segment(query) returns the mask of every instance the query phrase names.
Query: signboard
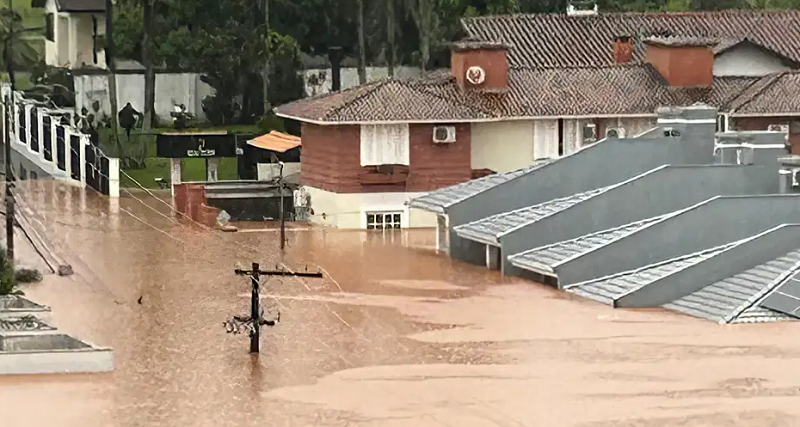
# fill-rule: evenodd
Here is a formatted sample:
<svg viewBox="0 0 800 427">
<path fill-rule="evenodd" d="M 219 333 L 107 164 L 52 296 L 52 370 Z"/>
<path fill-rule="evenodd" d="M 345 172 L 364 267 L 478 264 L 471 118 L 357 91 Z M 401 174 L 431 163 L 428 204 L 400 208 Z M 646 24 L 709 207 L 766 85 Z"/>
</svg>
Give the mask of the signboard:
<svg viewBox="0 0 800 427">
<path fill-rule="evenodd" d="M 197 133 L 167 133 L 157 135 L 157 157 L 168 158 L 203 158 L 226 157 L 237 157 L 237 137 L 235 134 L 219 133 L 211 133 L 207 134 Z"/>
</svg>

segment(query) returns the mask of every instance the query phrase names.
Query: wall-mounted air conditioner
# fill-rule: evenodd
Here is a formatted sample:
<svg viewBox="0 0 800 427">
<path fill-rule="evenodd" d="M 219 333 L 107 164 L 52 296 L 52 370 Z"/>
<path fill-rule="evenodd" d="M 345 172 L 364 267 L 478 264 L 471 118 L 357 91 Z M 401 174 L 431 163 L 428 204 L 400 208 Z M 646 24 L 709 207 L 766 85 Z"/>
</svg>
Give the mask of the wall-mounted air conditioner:
<svg viewBox="0 0 800 427">
<path fill-rule="evenodd" d="M 589 123 L 584 125 L 583 129 L 582 138 L 584 142 L 592 142 L 597 140 L 597 128 L 595 123 Z"/>
<path fill-rule="evenodd" d="M 435 126 L 433 129 L 433 142 L 437 144 L 445 144 L 454 143 L 456 140 L 456 130 L 455 126 Z"/>
<path fill-rule="evenodd" d="M 768 126 L 768 131 L 781 132 L 787 132 L 787 134 L 789 130 L 789 126 L 785 124 L 771 124 L 769 125 Z"/>
<path fill-rule="evenodd" d="M 610 128 L 606 129 L 605 133 L 605 137 L 608 138 L 624 138 L 625 136 L 625 129 L 620 127 L 621 128 Z"/>
</svg>

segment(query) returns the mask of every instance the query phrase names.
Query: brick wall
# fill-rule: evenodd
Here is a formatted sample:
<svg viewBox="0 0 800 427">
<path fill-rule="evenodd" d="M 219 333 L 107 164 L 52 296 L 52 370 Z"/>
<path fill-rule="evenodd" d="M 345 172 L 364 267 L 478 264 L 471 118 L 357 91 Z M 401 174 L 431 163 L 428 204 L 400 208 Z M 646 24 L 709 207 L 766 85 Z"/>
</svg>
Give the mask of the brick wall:
<svg viewBox="0 0 800 427">
<path fill-rule="evenodd" d="M 301 174 L 302 184 L 327 191 L 339 193 L 386 192 L 406 192 L 429 191 L 469 180 L 471 173 L 471 129 L 469 124 L 456 125 L 456 142 L 449 144 L 433 144 L 432 139 L 434 125 L 428 124 L 409 125 L 410 157 L 409 174 L 405 185 L 361 185 L 358 175 L 364 171 L 360 164 L 360 131 L 358 126 L 322 126 L 310 124 L 302 124 L 302 139 Z"/>
</svg>

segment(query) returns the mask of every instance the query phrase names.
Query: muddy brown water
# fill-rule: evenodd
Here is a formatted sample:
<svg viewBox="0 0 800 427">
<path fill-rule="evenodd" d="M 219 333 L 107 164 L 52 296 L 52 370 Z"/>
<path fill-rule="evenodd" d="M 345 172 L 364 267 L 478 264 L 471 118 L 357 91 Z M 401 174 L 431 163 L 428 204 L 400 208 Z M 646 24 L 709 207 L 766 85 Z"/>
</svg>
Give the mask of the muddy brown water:
<svg viewBox="0 0 800 427">
<path fill-rule="evenodd" d="M 722 326 L 660 310 L 624 311 L 562 295 L 550 288 L 454 262 L 433 252 L 433 231 L 421 230 L 385 234 L 301 228 L 291 231 L 284 261 L 289 267 L 321 266 L 329 278 L 269 280 L 261 294 L 269 309 L 281 309 L 282 324 L 263 332 L 261 355 L 248 355 L 248 338 L 225 334 L 222 322 L 228 315 L 246 313 L 249 298 L 247 282 L 231 273 L 235 265 L 258 261 L 268 269 L 280 261 L 275 225 L 263 226 L 272 230 L 224 234 L 204 232 L 171 222 L 167 207 L 140 193 L 114 204 L 79 189 L 52 183 L 24 184 L 20 190 L 36 212 L 38 226 L 73 265 L 77 275 L 67 278 L 52 277 L 25 290 L 29 297 L 52 307 L 58 327 L 93 343 L 115 348 L 116 371 L 108 374 L 0 377 L 0 426 L 105 426 L 366 426 L 370 427 L 441 426 L 645 427 L 668 426 L 799 426 L 800 414 L 800 324 Z"/>
</svg>

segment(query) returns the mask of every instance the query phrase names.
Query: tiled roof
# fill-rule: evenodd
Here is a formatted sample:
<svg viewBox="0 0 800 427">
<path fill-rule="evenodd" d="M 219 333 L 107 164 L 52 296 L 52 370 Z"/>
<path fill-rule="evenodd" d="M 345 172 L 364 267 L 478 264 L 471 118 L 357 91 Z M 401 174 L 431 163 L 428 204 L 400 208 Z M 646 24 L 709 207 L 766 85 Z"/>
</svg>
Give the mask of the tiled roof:
<svg viewBox="0 0 800 427">
<path fill-rule="evenodd" d="M 646 44 L 651 44 L 663 46 L 670 46 L 681 47 L 686 46 L 709 47 L 713 47 L 719 44 L 720 40 L 716 38 L 698 37 L 676 36 L 650 36 L 642 40 Z"/>
<path fill-rule="evenodd" d="M 665 216 L 654 217 L 619 227 L 590 234 L 573 239 L 537 248 L 518 254 L 512 255 L 508 259 L 514 266 L 525 269 L 539 270 L 544 269 L 550 271 L 563 262 L 590 252 L 634 233 L 664 218 Z"/>
<path fill-rule="evenodd" d="M 782 278 L 786 273 L 795 269 L 800 261 L 800 251 L 796 251 L 705 287 L 693 293 L 665 305 L 663 307 L 689 315 L 702 318 L 720 323 L 749 323 L 784 320 L 790 317 L 759 306 L 755 302 L 777 284 L 783 282 Z"/>
<path fill-rule="evenodd" d="M 692 254 L 644 267 L 634 271 L 626 272 L 570 286 L 566 288 L 569 292 L 607 304 L 612 304 L 615 300 L 632 291 L 660 279 L 697 264 L 707 259 L 715 256 L 740 243 L 735 242 Z"/>
<path fill-rule="evenodd" d="M 537 160 L 532 166 L 504 173 L 494 174 L 447 187 L 431 192 L 423 196 L 413 199 L 408 202 L 409 207 L 425 210 L 437 213 L 445 213 L 446 208 L 505 182 L 509 181 L 537 169 L 543 165 L 553 160 L 550 159 Z"/>
<path fill-rule="evenodd" d="M 750 86 L 730 102 L 732 113 L 741 115 L 756 114 L 794 115 L 800 112 L 800 71 L 786 71 L 766 76 Z"/>
<path fill-rule="evenodd" d="M 536 205 L 494 215 L 483 219 L 455 227 L 454 231 L 460 236 L 489 244 L 495 244 L 500 236 L 516 228 L 534 223 L 540 220 L 558 213 L 609 190 L 615 186 L 609 186 L 542 203 Z"/>
<path fill-rule="evenodd" d="M 717 38 L 721 40 L 742 40 L 746 38 L 796 62 L 800 62 L 800 10 L 773 11 L 729 10 L 730 11 L 675 13 L 606 13 L 584 16 L 570 16 L 563 14 L 510 15 L 468 18 L 463 20 L 462 25 L 471 38 L 504 42 L 513 46 L 509 51 L 509 60 L 514 67 L 558 68 L 607 66 L 613 64 L 612 44 L 617 36 L 633 36 L 635 41 L 634 62 L 642 62 L 644 55 L 642 39 L 652 36 L 675 36 L 709 38 Z"/>
<path fill-rule="evenodd" d="M 276 108 L 278 115 L 314 122 L 341 123 L 395 122 L 448 122 L 493 120 L 518 117 L 540 117 L 651 114 L 660 106 L 686 106 L 701 102 L 721 108 L 760 78 L 754 77 L 717 77 L 712 88 L 681 88 L 668 86 L 655 69 L 648 65 L 614 65 L 602 67 L 561 70 L 557 69 L 510 69 L 509 74 L 509 90 L 505 93 L 483 93 L 460 90 L 447 69 L 419 78 L 405 80 L 389 79 L 360 86 L 339 92 L 299 100 Z"/>
<path fill-rule="evenodd" d="M 800 318 L 800 271 L 796 271 L 773 290 L 761 301 L 757 304 L 761 307 L 788 315 L 794 318 Z"/>
</svg>

